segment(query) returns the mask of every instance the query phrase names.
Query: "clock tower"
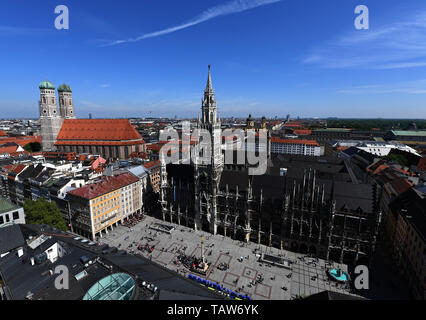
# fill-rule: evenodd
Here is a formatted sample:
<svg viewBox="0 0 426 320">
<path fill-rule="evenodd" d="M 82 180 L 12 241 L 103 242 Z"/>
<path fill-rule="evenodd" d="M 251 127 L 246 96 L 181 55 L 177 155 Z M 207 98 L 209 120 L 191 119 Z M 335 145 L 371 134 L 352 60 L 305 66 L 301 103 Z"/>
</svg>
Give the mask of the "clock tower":
<svg viewBox="0 0 426 320">
<path fill-rule="evenodd" d="M 208 131 L 210 135 L 209 148 L 211 148 L 210 155 L 210 160 L 207 164 L 195 162 L 195 168 L 194 172 L 195 176 L 195 228 L 198 230 L 203 229 L 216 235 L 217 229 L 217 195 L 224 163 L 222 152 L 221 143 L 222 136 L 220 119 L 217 110 L 217 105 L 211 77 L 211 66 L 209 65 L 207 84 L 202 101 L 202 115 L 198 122 L 198 130 Z M 204 140 L 199 143 L 206 143 Z"/>
</svg>

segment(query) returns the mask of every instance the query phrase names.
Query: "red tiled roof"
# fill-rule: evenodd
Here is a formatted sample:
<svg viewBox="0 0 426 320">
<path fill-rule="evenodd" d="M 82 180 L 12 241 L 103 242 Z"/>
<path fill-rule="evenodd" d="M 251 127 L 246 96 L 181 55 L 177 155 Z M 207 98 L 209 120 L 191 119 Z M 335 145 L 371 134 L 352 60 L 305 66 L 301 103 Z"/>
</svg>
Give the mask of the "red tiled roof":
<svg viewBox="0 0 426 320">
<path fill-rule="evenodd" d="M 158 165 L 161 165 L 161 161 L 159 160 L 155 160 L 157 161 L 152 161 L 145 164 L 144 165 L 145 168 L 148 169 L 152 168 Z"/>
<path fill-rule="evenodd" d="M 8 136 L 4 131 L 0 130 L 0 137 L 7 137 Z"/>
<path fill-rule="evenodd" d="M 9 165 L 4 166 L 4 169 L 8 171 L 12 170 L 13 169 L 15 165 L 11 164 Z"/>
<path fill-rule="evenodd" d="M 381 164 L 383 165 L 379 165 L 374 171 L 373 174 L 375 175 L 384 170 L 389 168 L 389 166 L 384 164 Z"/>
<path fill-rule="evenodd" d="M 134 152 L 130 154 L 129 157 L 130 158 L 140 158 L 144 159 L 147 158 L 147 154 L 144 152 Z"/>
<path fill-rule="evenodd" d="M 89 145 L 127 145 L 145 143 L 139 133 L 131 124 L 127 119 L 65 119 L 58 135 L 56 145 Z"/>
<path fill-rule="evenodd" d="M 404 170 L 400 168 L 394 167 L 393 169 L 402 173 L 408 176 L 414 176 L 416 175 L 412 172 L 410 172 L 406 170 Z"/>
<path fill-rule="evenodd" d="M 90 200 L 111 192 L 118 189 L 133 183 L 137 182 L 139 179 L 131 173 L 127 173 L 116 176 L 104 176 L 100 182 L 92 184 L 87 185 L 81 188 L 73 190 L 67 193 L 71 195 Z"/>
<path fill-rule="evenodd" d="M 299 121 L 291 121 L 287 123 L 283 126 L 286 127 L 301 127 L 301 122 Z"/>
<path fill-rule="evenodd" d="M 8 143 L 15 143 L 21 146 L 24 146 L 30 143 L 36 142 L 41 143 L 41 136 L 23 136 L 21 137 L 12 137 L 0 138 L 0 145 L 2 145 Z"/>
<path fill-rule="evenodd" d="M 414 185 L 406 179 L 399 179 L 391 182 L 391 186 L 394 188 L 397 193 L 402 193 L 406 191 L 412 187 Z"/>
<path fill-rule="evenodd" d="M 0 147 L 0 154 L 11 154 L 16 153 L 18 148 L 20 147 L 16 145 L 14 146 Z"/>
<path fill-rule="evenodd" d="M 294 134 L 303 135 L 311 135 L 312 133 L 312 131 L 310 130 L 305 129 L 301 129 L 299 130 L 294 130 Z"/>
<path fill-rule="evenodd" d="M 90 145 L 97 146 L 121 146 L 136 145 L 143 144 L 145 140 L 141 139 L 140 140 L 130 141 L 93 141 L 89 140 L 83 141 L 58 141 L 54 144 L 58 146 L 61 145 L 72 146 L 70 145 L 78 146 L 82 145 L 86 146 Z"/>
<path fill-rule="evenodd" d="M 303 144 L 313 146 L 320 146 L 318 142 L 314 140 L 309 140 L 291 139 L 281 139 L 277 137 L 272 137 L 271 140 L 272 143 L 292 144 Z"/>
<path fill-rule="evenodd" d="M 20 164 L 16 164 L 18 165 L 14 165 L 14 167 L 8 172 L 10 173 L 8 174 L 13 173 L 16 175 L 23 171 L 26 167 L 27 166 Z M 11 175 L 8 176 L 9 179 L 14 180 L 15 180 L 15 176 Z"/>
<path fill-rule="evenodd" d="M 150 145 L 146 145 L 146 150 L 149 150 L 160 151 L 163 146 L 163 144 L 152 144 Z"/>
<path fill-rule="evenodd" d="M 106 162 L 105 158 L 99 157 L 91 164 L 91 169 L 95 170 L 98 169 L 98 168 L 103 166 Z"/>
<path fill-rule="evenodd" d="M 350 148 L 349 146 L 339 146 L 335 148 L 337 152 L 338 151 L 342 151 L 346 150 Z"/>
<path fill-rule="evenodd" d="M 18 164 L 11 172 L 18 174 L 26 168 L 26 166 L 21 164 Z"/>
<path fill-rule="evenodd" d="M 426 157 L 422 157 L 419 162 L 417 166 L 419 170 L 423 170 L 422 171 L 426 170 Z"/>
</svg>

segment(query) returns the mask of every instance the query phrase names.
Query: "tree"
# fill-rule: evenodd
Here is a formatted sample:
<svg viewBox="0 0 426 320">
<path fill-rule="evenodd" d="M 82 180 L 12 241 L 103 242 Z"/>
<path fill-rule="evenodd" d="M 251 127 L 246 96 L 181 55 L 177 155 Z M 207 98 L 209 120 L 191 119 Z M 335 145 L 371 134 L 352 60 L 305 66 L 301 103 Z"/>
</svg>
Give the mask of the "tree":
<svg viewBox="0 0 426 320">
<path fill-rule="evenodd" d="M 404 155 L 400 154 L 390 154 L 387 156 L 383 158 L 388 161 L 393 161 L 393 160 L 398 162 L 401 166 L 409 167 L 410 165 L 410 161 Z"/>
<path fill-rule="evenodd" d="M 42 198 L 34 201 L 27 199 L 24 204 L 24 210 L 26 218 L 26 222 L 29 224 L 45 224 L 53 227 L 58 229 L 66 231 L 67 227 L 66 223 L 61 213 L 54 203 L 51 203 Z"/>
<path fill-rule="evenodd" d="M 23 147 L 25 151 L 30 152 L 30 153 L 37 152 L 41 151 L 41 147 L 40 143 L 36 142 L 33 142 L 28 144 Z"/>
</svg>

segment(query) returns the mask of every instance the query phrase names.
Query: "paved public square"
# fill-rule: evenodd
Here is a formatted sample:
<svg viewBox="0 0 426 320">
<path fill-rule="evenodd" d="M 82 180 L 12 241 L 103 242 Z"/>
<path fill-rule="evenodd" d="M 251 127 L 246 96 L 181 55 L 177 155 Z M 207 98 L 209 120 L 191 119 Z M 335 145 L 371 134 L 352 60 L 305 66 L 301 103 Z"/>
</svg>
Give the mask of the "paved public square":
<svg viewBox="0 0 426 320">
<path fill-rule="evenodd" d="M 329 281 L 326 271 L 332 267 L 340 268 L 347 272 L 347 266 L 335 263 L 328 265 L 326 261 L 314 258 L 309 258 L 304 255 L 252 243 L 247 244 L 219 235 L 214 236 L 208 233 L 194 230 L 155 219 L 148 216 L 142 222 L 131 228 L 119 226 L 105 235 L 99 241 L 135 254 L 140 254 L 151 260 L 183 275 L 192 273 L 183 266 L 174 264 L 179 249 L 189 256 L 201 257 L 201 237 L 205 235 L 205 253 L 206 261 L 212 263 L 213 267 L 209 273 L 204 278 L 220 284 L 225 287 L 248 295 L 254 300 L 288 300 L 293 299 L 301 295 L 306 296 L 326 290 L 344 293 L 348 293 L 348 289 Z M 282 257 L 293 262 L 291 270 L 258 262 L 254 250 L 260 252 Z M 171 235 L 150 229 L 149 227 L 156 223 L 176 227 Z M 150 253 L 145 250 L 139 251 L 137 248 L 138 244 L 155 246 L 154 252 Z M 222 271 L 216 267 L 222 263 L 229 264 L 229 269 Z M 260 276 L 264 279 L 261 284 L 255 281 Z M 237 260 L 243 256 L 242 262 Z"/>
</svg>

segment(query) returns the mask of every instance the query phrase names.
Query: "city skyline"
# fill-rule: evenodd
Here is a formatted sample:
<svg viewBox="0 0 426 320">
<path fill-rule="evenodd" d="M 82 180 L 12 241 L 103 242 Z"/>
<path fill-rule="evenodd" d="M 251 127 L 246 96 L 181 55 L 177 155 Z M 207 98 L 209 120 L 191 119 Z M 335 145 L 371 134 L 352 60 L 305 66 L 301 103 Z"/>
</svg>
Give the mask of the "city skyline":
<svg viewBox="0 0 426 320">
<path fill-rule="evenodd" d="M 1 79 L 0 118 L 37 118 L 38 84 L 47 78 L 57 86 L 66 83 L 72 87 L 77 117 L 86 118 L 90 112 L 96 118 L 145 117 L 164 117 L 195 118 L 200 106 L 206 66 L 211 63 L 218 104 L 223 118 L 243 118 L 250 114 L 258 118 L 262 116 L 283 118 L 287 115 L 314 118 L 396 118 L 425 119 L 426 81 L 421 75 L 426 66 L 424 50 L 421 44 L 426 26 L 426 6 L 418 0 L 403 5 L 389 0 L 386 7 L 371 1 L 364 2 L 370 8 L 370 30 L 355 30 L 353 22 L 355 18 L 354 9 L 360 1 L 310 3 L 273 0 L 239 1 L 228 0 L 196 2 L 184 1 L 184 6 L 165 0 L 154 3 L 125 1 L 119 4 L 102 4 L 95 0 L 83 7 L 65 0 L 70 12 L 70 30 L 56 30 L 54 26 L 56 2 L 47 0 L 42 4 L 8 4 L 7 17 L 4 9 L 1 14 L 0 36 L 5 47 L 2 61 L 9 61 L 3 68 Z"/>
</svg>

